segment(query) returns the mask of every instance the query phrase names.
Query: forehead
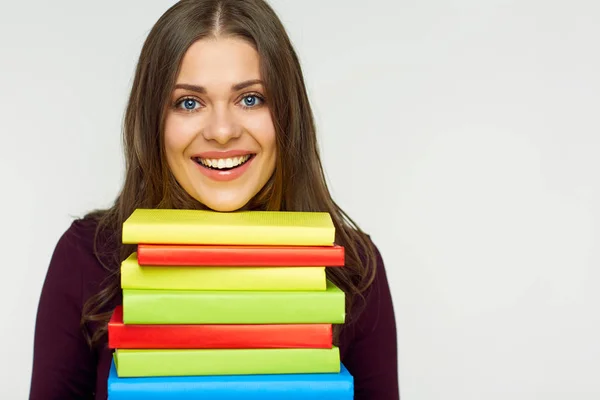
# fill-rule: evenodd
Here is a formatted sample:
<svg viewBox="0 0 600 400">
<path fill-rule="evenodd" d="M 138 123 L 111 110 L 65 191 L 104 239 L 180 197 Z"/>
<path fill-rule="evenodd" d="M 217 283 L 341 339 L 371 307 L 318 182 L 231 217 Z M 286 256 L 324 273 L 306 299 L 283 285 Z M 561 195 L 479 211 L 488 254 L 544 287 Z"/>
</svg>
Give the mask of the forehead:
<svg viewBox="0 0 600 400">
<path fill-rule="evenodd" d="M 253 79 L 260 79 L 260 61 L 258 53 L 253 46 L 243 39 L 235 38 L 205 38 L 196 42 L 188 49 L 183 58 L 177 83 L 200 84 L 208 88 L 224 84 L 230 85 L 242 81 Z"/>
</svg>

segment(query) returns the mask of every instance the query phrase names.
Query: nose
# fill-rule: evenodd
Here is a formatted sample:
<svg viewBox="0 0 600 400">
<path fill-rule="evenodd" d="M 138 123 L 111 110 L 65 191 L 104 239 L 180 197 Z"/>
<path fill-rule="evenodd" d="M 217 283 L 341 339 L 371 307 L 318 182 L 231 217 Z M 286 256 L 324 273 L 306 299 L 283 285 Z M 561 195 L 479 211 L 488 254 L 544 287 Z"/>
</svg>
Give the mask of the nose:
<svg viewBox="0 0 600 400">
<path fill-rule="evenodd" d="M 220 144 L 225 144 L 231 140 L 241 136 L 242 130 L 240 125 L 236 120 L 233 109 L 232 111 L 226 106 L 218 107 L 214 106 L 210 112 L 207 123 L 205 127 L 203 135 L 206 140 L 213 140 Z"/>
</svg>

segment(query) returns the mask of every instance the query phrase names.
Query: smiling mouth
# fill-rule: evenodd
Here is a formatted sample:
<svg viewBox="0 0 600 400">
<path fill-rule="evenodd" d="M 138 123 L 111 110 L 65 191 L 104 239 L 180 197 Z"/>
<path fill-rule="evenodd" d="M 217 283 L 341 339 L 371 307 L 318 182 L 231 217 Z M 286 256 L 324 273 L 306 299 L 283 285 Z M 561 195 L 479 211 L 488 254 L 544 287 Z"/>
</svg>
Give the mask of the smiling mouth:
<svg viewBox="0 0 600 400">
<path fill-rule="evenodd" d="M 232 170 L 240 167 L 246 163 L 253 158 L 257 154 L 247 154 L 245 155 L 236 157 L 220 158 L 206 158 L 194 157 L 193 159 L 196 163 L 205 168 L 213 170 L 226 171 Z"/>
</svg>

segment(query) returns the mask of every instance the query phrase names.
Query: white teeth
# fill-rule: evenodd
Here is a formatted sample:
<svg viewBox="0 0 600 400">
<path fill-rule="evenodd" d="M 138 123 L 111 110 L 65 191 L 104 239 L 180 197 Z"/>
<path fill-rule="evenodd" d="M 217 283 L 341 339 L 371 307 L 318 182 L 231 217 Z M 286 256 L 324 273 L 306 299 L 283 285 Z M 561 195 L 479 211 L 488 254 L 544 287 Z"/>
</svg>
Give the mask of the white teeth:
<svg viewBox="0 0 600 400">
<path fill-rule="evenodd" d="M 250 157 L 250 155 L 244 155 L 244 156 L 222 159 L 208 159 L 198 158 L 199 161 L 204 165 L 209 167 L 221 169 L 226 168 L 232 168 L 240 165 L 246 162 Z"/>
</svg>

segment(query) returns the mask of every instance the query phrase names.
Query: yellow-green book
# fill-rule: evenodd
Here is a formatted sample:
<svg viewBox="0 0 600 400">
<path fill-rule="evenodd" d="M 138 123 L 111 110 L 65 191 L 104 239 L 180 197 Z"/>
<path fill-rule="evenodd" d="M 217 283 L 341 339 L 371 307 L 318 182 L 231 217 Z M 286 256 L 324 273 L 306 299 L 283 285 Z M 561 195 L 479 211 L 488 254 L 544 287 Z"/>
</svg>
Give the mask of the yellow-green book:
<svg viewBox="0 0 600 400">
<path fill-rule="evenodd" d="M 123 289 L 123 319 L 125 324 L 285 324 L 318 323 L 341 324 L 345 319 L 345 293 L 328 280 L 325 291 L 201 291 L 177 290 Z"/>
<path fill-rule="evenodd" d="M 298 291 L 307 290 L 322 291 L 326 289 L 326 282 L 325 267 L 234 267 L 212 266 L 140 266 L 137 259 L 137 253 L 132 253 L 121 265 L 121 288 L 126 289 L 192 290 L 215 291 L 257 290 L 262 291 Z"/>
<path fill-rule="evenodd" d="M 123 224 L 122 239 L 123 244 L 186 244 L 239 245 L 279 245 L 302 246 L 333 246 L 335 238 L 335 228 L 329 213 L 321 212 L 267 211 L 253 211 L 219 212 L 206 210 L 168 209 L 136 209 Z"/>
<path fill-rule="evenodd" d="M 191 376 L 222 375 L 240 375 L 312 373 L 340 373 L 340 358 L 339 349 L 334 346 L 332 348 L 322 349 L 303 348 L 279 349 L 150 349 L 139 350 L 135 349 L 116 349 L 113 356 L 119 377 Z"/>
</svg>

